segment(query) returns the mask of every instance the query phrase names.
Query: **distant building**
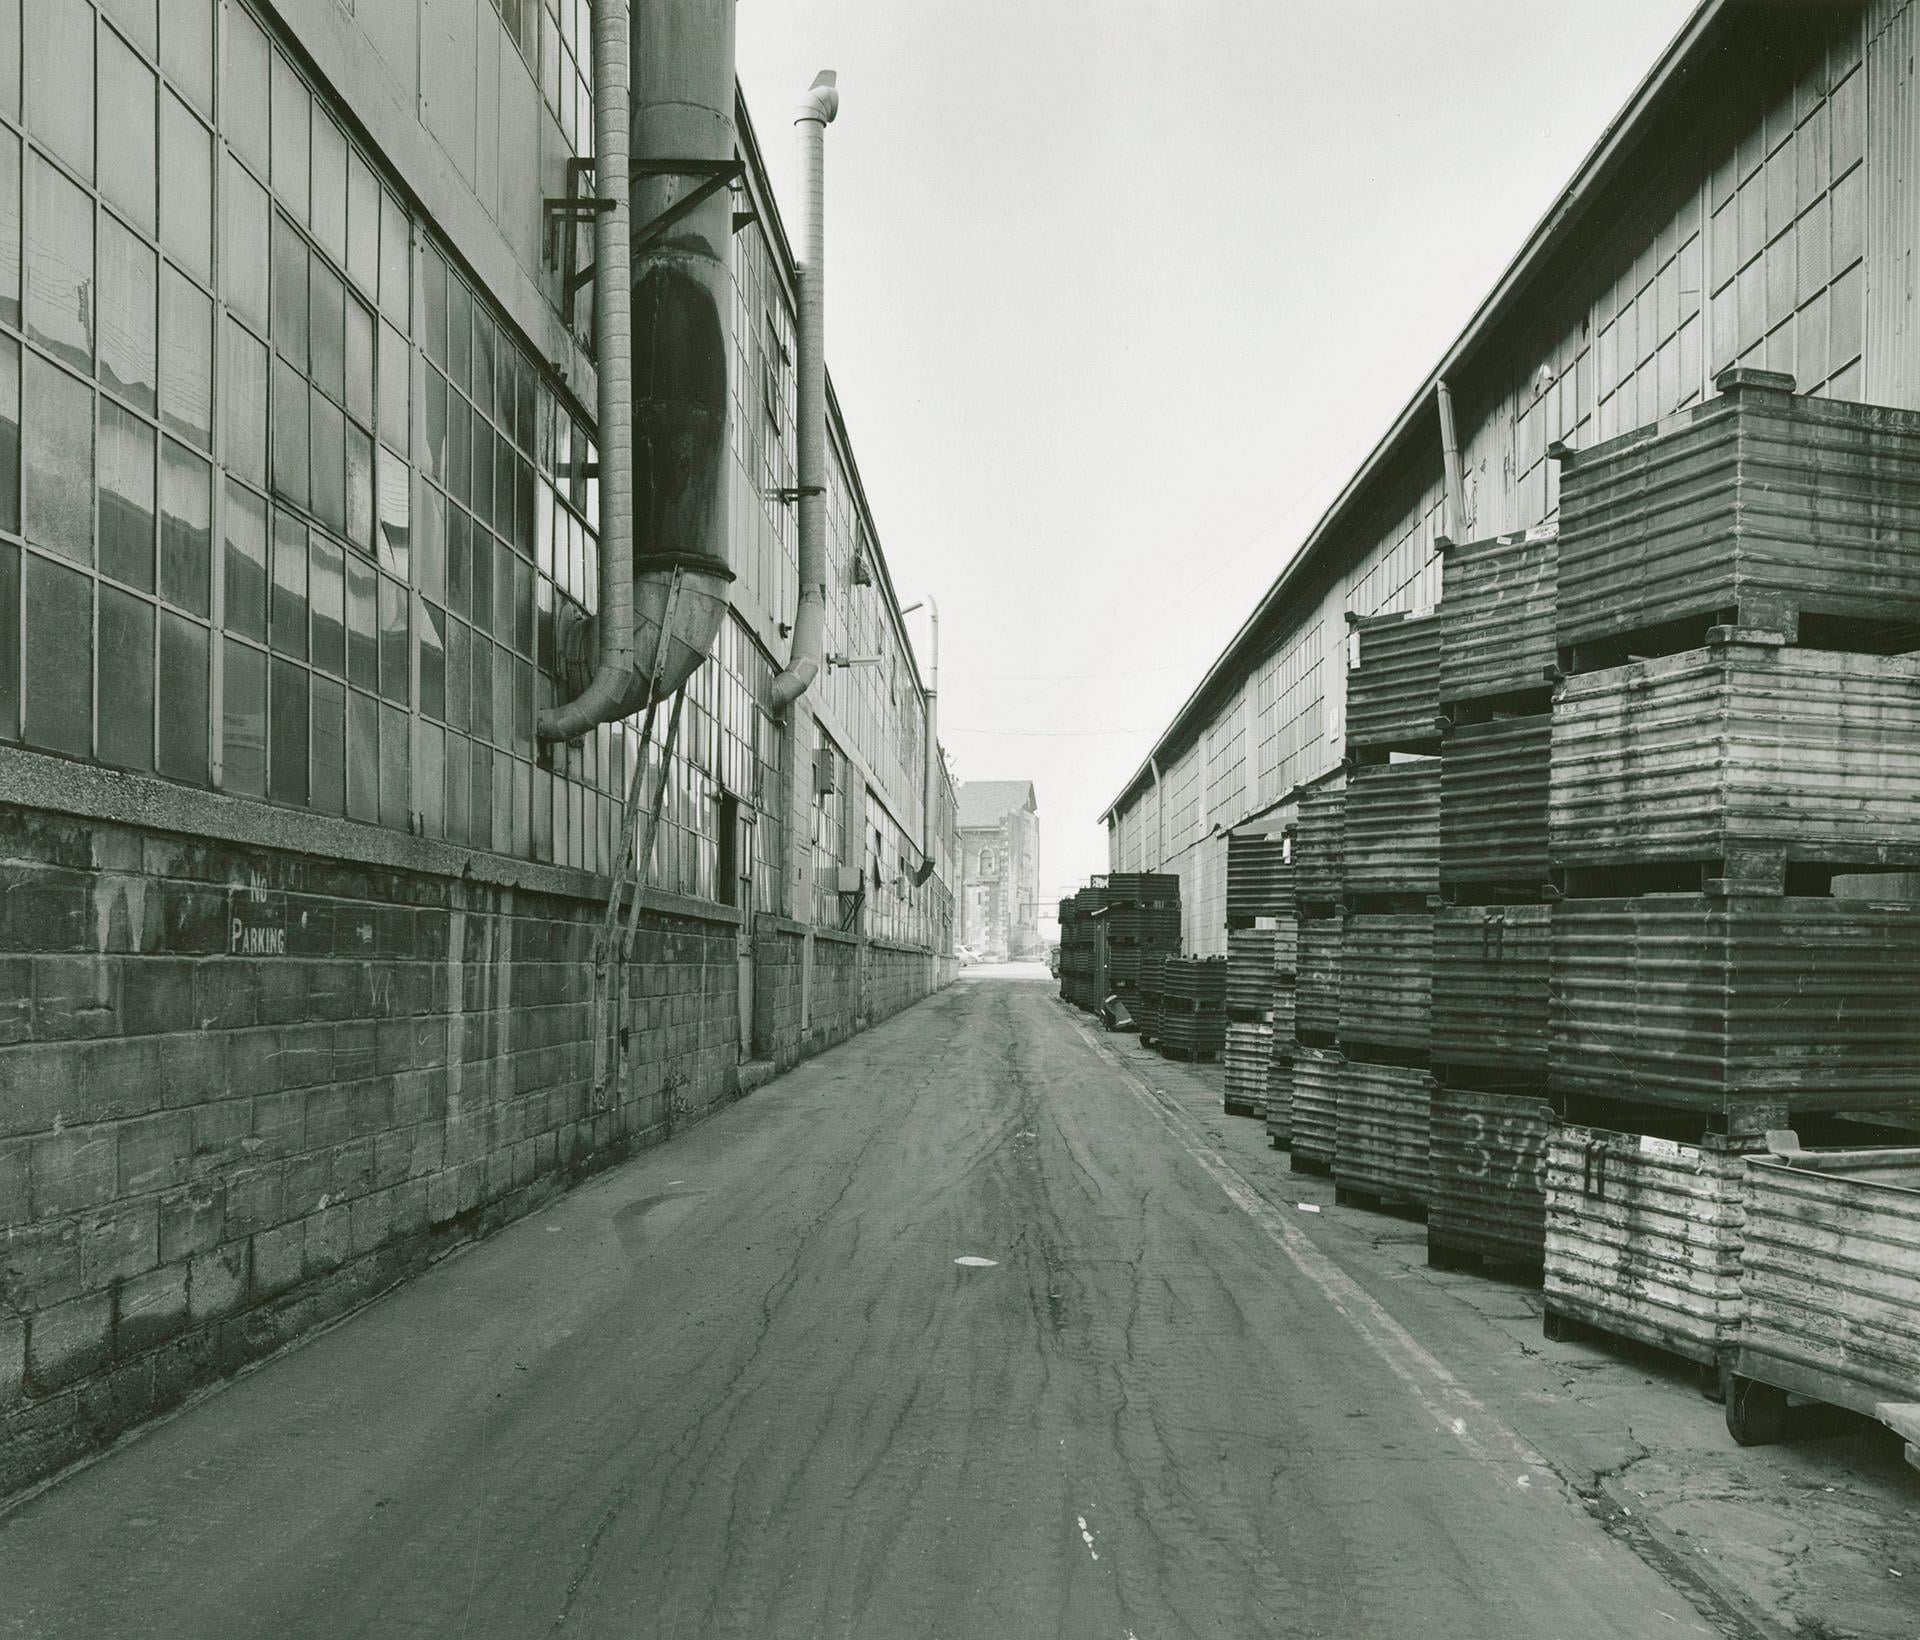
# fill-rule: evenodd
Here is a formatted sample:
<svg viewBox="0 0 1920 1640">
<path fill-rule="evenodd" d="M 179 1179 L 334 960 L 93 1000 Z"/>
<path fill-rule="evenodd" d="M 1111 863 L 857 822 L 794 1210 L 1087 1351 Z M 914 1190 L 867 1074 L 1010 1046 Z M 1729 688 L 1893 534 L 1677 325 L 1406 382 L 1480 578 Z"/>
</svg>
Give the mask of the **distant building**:
<svg viewBox="0 0 1920 1640">
<path fill-rule="evenodd" d="M 1043 955 L 1044 947 L 1039 928 L 1039 826 L 1035 793 L 1031 781 L 967 781 L 958 787 L 960 847 L 962 853 L 960 939 L 977 950 L 1001 958 L 1018 959 Z"/>
</svg>

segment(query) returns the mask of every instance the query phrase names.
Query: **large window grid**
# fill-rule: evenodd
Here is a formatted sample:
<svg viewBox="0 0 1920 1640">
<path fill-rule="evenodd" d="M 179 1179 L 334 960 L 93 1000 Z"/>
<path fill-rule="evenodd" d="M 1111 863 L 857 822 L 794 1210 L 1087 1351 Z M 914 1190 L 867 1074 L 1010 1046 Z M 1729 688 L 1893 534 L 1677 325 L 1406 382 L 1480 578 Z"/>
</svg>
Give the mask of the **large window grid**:
<svg viewBox="0 0 1920 1640">
<path fill-rule="evenodd" d="M 592 607 L 597 577 L 591 436 L 439 250 L 423 238 L 417 269 L 410 214 L 250 11 L 235 0 L 34 0 L 0 0 L 0 738 L 244 795 L 581 867 L 605 868 L 635 746 L 632 725 L 605 726 L 538 766 L 532 715 L 552 698 L 558 612 Z M 734 625 L 691 691 L 657 880 L 682 892 L 711 893 L 719 787 L 777 806 L 779 743 L 762 708 L 773 669 L 745 630 Z M 776 887 L 777 830 L 756 826 L 760 892 Z"/>
</svg>

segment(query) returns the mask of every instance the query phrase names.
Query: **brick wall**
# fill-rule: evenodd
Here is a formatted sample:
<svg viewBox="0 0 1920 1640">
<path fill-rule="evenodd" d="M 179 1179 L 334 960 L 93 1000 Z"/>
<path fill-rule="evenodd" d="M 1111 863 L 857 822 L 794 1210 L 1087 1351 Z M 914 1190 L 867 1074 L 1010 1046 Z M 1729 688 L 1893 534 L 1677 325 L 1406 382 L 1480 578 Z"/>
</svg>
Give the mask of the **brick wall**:
<svg viewBox="0 0 1920 1640">
<path fill-rule="evenodd" d="M 724 921 L 647 912 L 629 975 L 627 1062 L 616 1093 L 599 1109 L 590 1098 L 590 949 L 600 906 L 586 899 L 8 809 L 0 815 L 0 1489 L 2 1496 L 421 1268 L 443 1250 L 515 1218 L 574 1179 L 731 1097 L 738 1083 L 736 931 Z"/>
<path fill-rule="evenodd" d="M 754 1057 L 772 1062 L 780 1070 L 788 1069 L 802 1057 L 802 992 L 805 937 L 799 925 L 764 913 L 756 919 L 754 937 L 755 970 L 754 987 Z"/>
</svg>

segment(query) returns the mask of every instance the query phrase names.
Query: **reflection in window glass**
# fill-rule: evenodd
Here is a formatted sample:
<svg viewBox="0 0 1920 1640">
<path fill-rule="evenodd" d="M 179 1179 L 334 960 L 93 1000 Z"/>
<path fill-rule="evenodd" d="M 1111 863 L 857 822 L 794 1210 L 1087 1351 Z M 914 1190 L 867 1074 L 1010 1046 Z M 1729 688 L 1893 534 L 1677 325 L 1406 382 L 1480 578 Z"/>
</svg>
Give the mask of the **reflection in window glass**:
<svg viewBox="0 0 1920 1640">
<path fill-rule="evenodd" d="M 236 483 L 227 482 L 223 530 L 225 541 L 224 566 L 224 623 L 227 628 L 263 642 L 267 636 L 267 511 L 265 502 Z"/>
<path fill-rule="evenodd" d="M 304 371 L 308 366 L 308 252 L 304 241 L 283 216 L 275 214 L 273 232 L 273 341 L 277 354 Z"/>
<path fill-rule="evenodd" d="M 378 648 L 377 575 L 372 565 L 350 554 L 346 560 L 348 648 L 348 677 L 357 688 L 376 689 L 378 681 Z"/>
<path fill-rule="evenodd" d="M 310 401 L 311 511 L 334 534 L 344 534 L 346 527 L 346 493 L 344 420 L 338 408 L 323 395 L 315 392 Z"/>
<path fill-rule="evenodd" d="M 211 171 L 212 149 L 210 132 L 170 91 L 162 99 L 161 140 L 161 241 L 168 254 L 204 283 L 211 281 L 212 195 Z"/>
<path fill-rule="evenodd" d="M 20 732 L 20 592 L 21 550 L 13 543 L 0 543 L 0 739 L 17 740 Z M 0 26 L 4 26 L 5 6 L 0 4 Z"/>
<path fill-rule="evenodd" d="M 316 254 L 312 260 L 310 282 L 311 319 L 310 324 L 310 374 L 317 385 L 337 402 L 344 398 L 345 347 L 344 328 L 344 287 L 339 279 Z"/>
<path fill-rule="evenodd" d="M 105 584 L 100 589 L 99 630 L 99 758 L 118 767 L 150 772 L 153 766 L 154 605 Z"/>
<path fill-rule="evenodd" d="M 409 269 L 411 257 L 410 223 L 405 212 L 394 197 L 383 190 L 381 199 L 380 276 L 380 306 L 404 333 L 408 328 L 411 314 Z"/>
<path fill-rule="evenodd" d="M 168 266 L 162 272 L 160 417 L 164 426 L 210 452 L 212 445 L 212 306 L 208 299 L 187 279 Z"/>
<path fill-rule="evenodd" d="M 448 372 L 453 383 L 464 391 L 471 391 L 473 302 L 464 283 L 456 276 L 450 276 L 448 294 Z"/>
<path fill-rule="evenodd" d="M 93 394 L 90 388 L 37 356 L 29 353 L 25 370 L 24 463 L 26 482 L 26 534 L 30 541 L 82 563 L 92 563 L 94 474 Z"/>
<path fill-rule="evenodd" d="M 380 816 L 382 824 L 402 829 L 408 829 L 410 790 L 410 721 L 406 711 L 384 705 L 381 709 L 380 760 Z"/>
<path fill-rule="evenodd" d="M 409 351 L 404 337 L 383 320 L 379 327 L 378 394 L 379 432 L 382 439 L 389 447 L 404 455 L 408 449 L 409 386 L 408 370 Z"/>
<path fill-rule="evenodd" d="M 25 674 L 28 679 L 23 732 L 28 743 L 82 757 L 91 753 L 93 650 L 91 577 L 28 553 L 25 563 Z"/>
<path fill-rule="evenodd" d="M 350 690 L 348 699 L 347 780 L 347 812 L 353 818 L 373 822 L 379 819 L 378 784 L 378 704 L 372 697 Z"/>
<path fill-rule="evenodd" d="M 213 107 L 213 0 L 167 0 L 160 44 L 160 64 L 169 78 L 204 112 L 211 114 Z"/>
<path fill-rule="evenodd" d="M 345 812 L 346 787 L 345 710 L 346 691 L 339 682 L 316 675 L 312 680 L 312 780 L 310 806 L 318 812 L 339 815 Z"/>
<path fill-rule="evenodd" d="M 341 547 L 316 534 L 312 537 L 310 567 L 310 599 L 312 623 L 312 662 L 314 666 L 342 676 L 346 669 L 344 560 Z"/>
<path fill-rule="evenodd" d="M 157 365 L 157 271 L 155 253 L 109 216 L 100 217 L 99 356 L 101 382 L 151 415 L 156 405 Z"/>
<path fill-rule="evenodd" d="M 379 454 L 379 531 L 376 554 L 383 569 L 405 581 L 411 578 L 411 529 L 409 472 L 404 464 L 384 451 Z"/>
<path fill-rule="evenodd" d="M 20 526 L 20 345 L 14 338 L 0 336 L 0 529 L 17 532 Z"/>
<path fill-rule="evenodd" d="M 203 616 L 209 613 L 211 570 L 211 469 L 209 464 L 169 438 L 162 441 L 160 485 L 161 521 L 160 590 L 170 602 Z"/>
<path fill-rule="evenodd" d="M 370 430 L 374 424 L 374 322 L 371 312 L 354 299 L 349 298 L 346 306 L 345 384 L 345 406 L 349 414 Z"/>
<path fill-rule="evenodd" d="M 445 644 L 446 618 L 441 610 L 423 599 L 419 602 L 420 624 L 420 711 L 424 716 L 439 720 L 446 716 L 446 667 Z"/>
<path fill-rule="evenodd" d="M 268 355 L 266 349 L 231 318 L 227 319 L 222 367 L 222 414 L 225 437 L 225 464 L 230 470 L 263 487 L 266 481 Z"/>
<path fill-rule="evenodd" d="M 246 795 L 266 795 L 266 711 L 267 693 L 266 656 L 230 637 L 223 644 L 222 763 L 222 785 L 227 790 Z"/>
<path fill-rule="evenodd" d="M 271 188 L 300 224 L 307 222 L 309 211 L 309 140 L 310 96 L 301 78 L 277 51 L 272 56 L 271 137 Z"/>
<path fill-rule="evenodd" d="M 381 190 L 373 172 L 357 150 L 348 149 L 348 242 L 345 262 L 352 280 L 372 299 L 377 299 L 379 272 L 379 243 Z"/>
<path fill-rule="evenodd" d="M 447 507 L 443 497 L 429 484 L 420 485 L 418 532 L 414 539 L 417 574 L 415 584 L 426 597 L 440 603 L 446 599 L 445 546 Z"/>
<path fill-rule="evenodd" d="M 346 460 L 345 532 L 350 542 L 361 551 L 374 551 L 374 454 L 371 439 L 359 428 L 350 422 L 345 425 Z"/>
<path fill-rule="evenodd" d="M 444 749 L 445 735 L 443 730 L 433 724 L 419 723 L 416 730 L 414 780 L 414 800 L 419 812 L 421 835 L 440 838 L 444 833 Z"/>
<path fill-rule="evenodd" d="M 21 223 L 20 204 L 20 171 L 21 149 L 19 139 L 11 132 L 0 127 L 0 321 L 17 326 L 20 322 Z M 0 27 L 4 26 L 4 0 L 0 0 Z"/>
<path fill-rule="evenodd" d="M 269 795 L 277 801 L 305 806 L 309 791 L 308 747 L 309 672 L 296 664 L 276 658 L 272 661 L 271 680 L 269 748 Z"/>
<path fill-rule="evenodd" d="M 156 227 L 155 75 L 111 30 L 102 30 L 99 71 L 103 114 L 99 131 L 99 185 L 102 195 L 151 238 Z"/>
<path fill-rule="evenodd" d="M 419 338 L 429 359 L 444 369 L 447 362 L 447 312 L 449 296 L 449 277 L 446 265 L 436 248 L 430 242 L 423 251 L 423 270 L 424 298 L 422 315 L 423 333 Z"/>
<path fill-rule="evenodd" d="M 380 695 L 404 707 L 410 700 L 410 648 L 407 593 L 399 584 L 383 576 L 379 586 L 379 607 Z"/>
<path fill-rule="evenodd" d="M 270 56 L 265 36 L 244 6 L 228 6 L 226 34 L 222 59 L 221 129 L 228 142 L 262 178 L 268 174 L 269 127 L 268 123 Z"/>
<path fill-rule="evenodd" d="M 463 511 L 454 505 L 447 508 L 446 543 L 447 600 L 453 611 L 464 618 L 470 613 L 470 575 L 471 533 L 469 521 Z"/>
<path fill-rule="evenodd" d="M 151 427 L 109 401 L 102 401 L 100 412 L 98 473 L 99 491 L 100 568 L 106 574 L 150 593 L 154 585 L 155 493 L 155 436 Z"/>
<path fill-rule="evenodd" d="M 484 313 L 476 312 L 474 316 L 471 394 L 475 404 L 484 415 L 493 411 L 494 382 L 494 327 Z"/>
<path fill-rule="evenodd" d="M 21 73 L 20 42 L 20 0 L 0 0 L 0 109 L 18 119 L 20 112 Z"/>
<path fill-rule="evenodd" d="M 81 177 L 92 180 L 94 165 L 94 75 L 95 35 L 93 11 L 83 0 L 34 0 L 24 8 L 25 36 L 25 80 L 29 89 L 28 128 Z"/>
<path fill-rule="evenodd" d="M 448 734 L 446 744 L 446 777 L 445 834 L 449 841 L 466 842 L 468 835 L 469 775 L 468 750 L 469 742 L 456 734 Z"/>
<path fill-rule="evenodd" d="M 308 653 L 307 612 L 308 532 L 304 524 L 275 508 L 272 521 L 273 571 L 270 642 L 275 652 L 304 659 Z"/>
<path fill-rule="evenodd" d="M 471 532 L 471 548 L 468 564 L 468 614 L 476 630 L 482 633 L 492 633 L 494 622 L 494 595 L 492 581 L 493 554 L 491 540 L 484 531 L 474 528 Z"/>
<path fill-rule="evenodd" d="M 222 287 L 229 308 L 265 335 L 269 321 L 270 210 L 267 193 L 230 154 L 226 174 L 226 190 L 222 206 Z"/>
<path fill-rule="evenodd" d="M 312 124 L 311 177 L 312 232 L 316 241 L 338 266 L 346 263 L 346 219 L 347 213 L 346 142 L 338 127 L 323 113 L 315 113 Z"/>
<path fill-rule="evenodd" d="M 447 481 L 447 465 L 449 394 L 443 377 L 431 367 L 425 367 L 422 400 L 422 420 L 421 437 L 417 453 L 423 472 L 443 483 Z"/>
<path fill-rule="evenodd" d="M 203 785 L 207 782 L 209 725 L 208 673 L 209 637 L 207 629 L 170 612 L 162 612 L 160 633 L 158 770 L 162 775 Z"/>
<path fill-rule="evenodd" d="M 296 505 L 306 506 L 308 498 L 308 412 L 309 390 L 307 383 L 284 362 L 274 362 L 274 396 L 272 422 L 273 489 Z"/>
<path fill-rule="evenodd" d="M 93 208 L 90 199 L 39 156 L 32 155 L 28 174 L 26 256 L 26 318 L 29 334 L 59 356 L 83 369 L 92 362 L 91 295 L 93 276 Z"/>
</svg>

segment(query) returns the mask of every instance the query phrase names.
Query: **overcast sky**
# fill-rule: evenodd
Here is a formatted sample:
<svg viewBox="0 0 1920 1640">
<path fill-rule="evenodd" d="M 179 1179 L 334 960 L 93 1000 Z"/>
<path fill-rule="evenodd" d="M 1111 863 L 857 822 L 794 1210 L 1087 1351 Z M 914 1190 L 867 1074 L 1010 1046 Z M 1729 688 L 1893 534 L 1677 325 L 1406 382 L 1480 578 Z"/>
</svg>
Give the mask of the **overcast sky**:
<svg viewBox="0 0 1920 1640">
<path fill-rule="evenodd" d="M 828 361 L 900 597 L 936 596 L 942 613 L 941 734 L 961 779 L 1032 778 L 1041 807 L 1042 891 L 1049 898 L 1107 867 L 1103 811 L 1302 539 L 1439 357 L 1685 17 L 1694 0 L 739 0 L 739 70 L 781 201 L 793 200 L 792 104 L 820 67 L 837 68 L 844 102 L 827 145 Z M 909 617 L 925 664 L 924 616 Z"/>
</svg>

